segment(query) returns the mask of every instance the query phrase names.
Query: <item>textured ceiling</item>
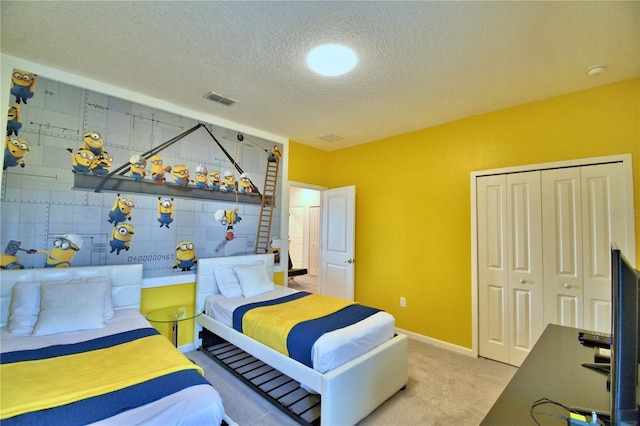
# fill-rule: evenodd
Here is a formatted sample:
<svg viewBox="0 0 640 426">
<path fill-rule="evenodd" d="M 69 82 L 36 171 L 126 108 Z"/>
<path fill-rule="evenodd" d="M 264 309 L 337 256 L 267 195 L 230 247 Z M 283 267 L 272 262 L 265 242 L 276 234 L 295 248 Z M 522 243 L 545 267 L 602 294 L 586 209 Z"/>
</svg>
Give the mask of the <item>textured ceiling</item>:
<svg viewBox="0 0 640 426">
<path fill-rule="evenodd" d="M 640 2 L 431 2 L 300 1 L 296 2 L 149 2 L 145 1 L 115 2 L 18 2 L 3 0 L 1 6 L 1 52 L 107 83 L 326 150 L 333 150 L 384 138 L 515 105 L 640 76 Z M 356 49 L 360 60 L 353 72 L 333 79 L 312 74 L 303 58 L 313 46 L 336 41 Z M 202 98 L 209 90 L 239 101 L 230 108 Z M 607 64 L 607 72 L 597 77 L 587 77 L 585 70 L 595 64 Z M 330 134 L 344 138 L 329 143 L 319 138 Z"/>
</svg>

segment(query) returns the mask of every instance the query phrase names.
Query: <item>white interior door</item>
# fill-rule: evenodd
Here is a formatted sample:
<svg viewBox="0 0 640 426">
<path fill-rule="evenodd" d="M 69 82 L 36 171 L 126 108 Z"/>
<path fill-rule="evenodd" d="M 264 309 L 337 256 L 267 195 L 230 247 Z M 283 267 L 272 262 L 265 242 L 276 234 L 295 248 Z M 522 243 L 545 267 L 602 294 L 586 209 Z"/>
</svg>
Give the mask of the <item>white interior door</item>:
<svg viewBox="0 0 640 426">
<path fill-rule="evenodd" d="M 478 260 L 477 264 L 478 272 L 478 291 L 479 355 L 485 357 L 507 363 L 509 358 L 508 317 L 509 319 L 508 288 L 507 242 L 506 222 L 507 218 L 506 179 L 505 175 L 482 176 L 477 179 L 477 204 Z"/>
<path fill-rule="evenodd" d="M 508 251 L 510 307 L 509 329 L 510 346 L 509 363 L 518 366 L 524 361 L 543 331 L 543 278 L 541 201 L 540 172 L 533 171 L 507 175 L 507 219 Z"/>
<path fill-rule="evenodd" d="M 322 191 L 322 231 L 320 289 L 321 293 L 353 301 L 354 297 L 355 241 L 355 186 L 350 186 Z"/>
<path fill-rule="evenodd" d="M 580 167 L 545 170 L 542 174 L 543 246 L 544 256 L 544 294 L 545 326 L 549 323 L 578 328 L 583 325 L 583 280 L 582 231 Z"/>
</svg>

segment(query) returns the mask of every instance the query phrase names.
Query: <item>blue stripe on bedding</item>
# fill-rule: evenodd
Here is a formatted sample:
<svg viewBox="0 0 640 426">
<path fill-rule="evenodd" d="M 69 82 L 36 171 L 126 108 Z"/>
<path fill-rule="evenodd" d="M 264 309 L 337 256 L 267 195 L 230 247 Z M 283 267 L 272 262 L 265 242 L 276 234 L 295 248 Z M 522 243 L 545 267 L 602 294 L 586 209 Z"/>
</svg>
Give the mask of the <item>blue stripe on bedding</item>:
<svg viewBox="0 0 640 426">
<path fill-rule="evenodd" d="M 25 361 L 30 361 L 68 355 L 95 350 L 102 349 L 133 340 L 154 335 L 161 334 L 153 328 L 141 328 L 94 339 L 73 344 L 55 345 L 43 348 L 10 352 L 0 354 L 0 364 L 6 364 Z"/>
<path fill-rule="evenodd" d="M 311 349 L 316 340 L 325 333 L 352 325 L 380 311 L 379 309 L 363 306 L 358 304 L 354 304 L 346 307 L 332 314 L 319 318 L 302 322 L 294 326 L 289 333 L 287 340 L 287 348 L 290 357 L 310 367 L 313 367 L 311 353 Z"/>
<path fill-rule="evenodd" d="M 104 395 L 86 399 L 59 407 L 27 413 L 2 420 L 2 426 L 27 425 L 61 424 L 68 425 L 80 425 L 99 421 L 134 408 L 153 402 L 187 387 L 203 384 L 211 385 L 198 371 L 191 369 L 181 371 L 154 379 Z"/>
<path fill-rule="evenodd" d="M 256 302 L 240 306 L 234 309 L 233 313 L 232 324 L 234 329 L 240 332 L 243 332 L 242 319 L 245 313 L 251 309 L 258 307 L 269 306 L 277 304 L 283 303 L 301 298 L 309 295 L 312 293 L 301 291 L 289 295 L 274 299 L 264 301 L 260 302 Z"/>
</svg>

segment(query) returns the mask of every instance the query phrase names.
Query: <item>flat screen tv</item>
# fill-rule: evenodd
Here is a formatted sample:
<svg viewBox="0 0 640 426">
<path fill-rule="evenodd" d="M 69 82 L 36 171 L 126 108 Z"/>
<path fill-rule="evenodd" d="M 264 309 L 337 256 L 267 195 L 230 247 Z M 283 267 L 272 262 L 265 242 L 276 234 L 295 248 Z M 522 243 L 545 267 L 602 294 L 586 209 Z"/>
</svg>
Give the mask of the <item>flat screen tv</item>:
<svg viewBox="0 0 640 426">
<path fill-rule="evenodd" d="M 640 296 L 639 285 L 640 273 L 634 269 L 614 243 L 611 249 L 612 305 L 612 336 L 610 378 L 611 420 L 611 425 L 633 425 L 640 424 L 639 406 L 640 402 L 640 392 L 638 388 L 638 366 L 640 362 L 640 315 L 639 300 Z"/>
</svg>

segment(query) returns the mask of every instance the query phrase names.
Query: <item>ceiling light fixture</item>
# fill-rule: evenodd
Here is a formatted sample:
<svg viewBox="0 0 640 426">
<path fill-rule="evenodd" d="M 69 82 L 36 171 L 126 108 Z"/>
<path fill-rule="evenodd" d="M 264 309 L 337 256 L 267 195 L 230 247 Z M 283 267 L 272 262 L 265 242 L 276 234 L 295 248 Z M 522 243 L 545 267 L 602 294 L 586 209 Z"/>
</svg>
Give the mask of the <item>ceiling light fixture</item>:
<svg viewBox="0 0 640 426">
<path fill-rule="evenodd" d="M 332 77 L 342 75 L 352 70 L 357 63 L 357 56 L 353 50 L 343 45 L 335 44 L 325 44 L 312 49 L 307 55 L 306 60 L 309 68 L 320 75 Z"/>
</svg>

